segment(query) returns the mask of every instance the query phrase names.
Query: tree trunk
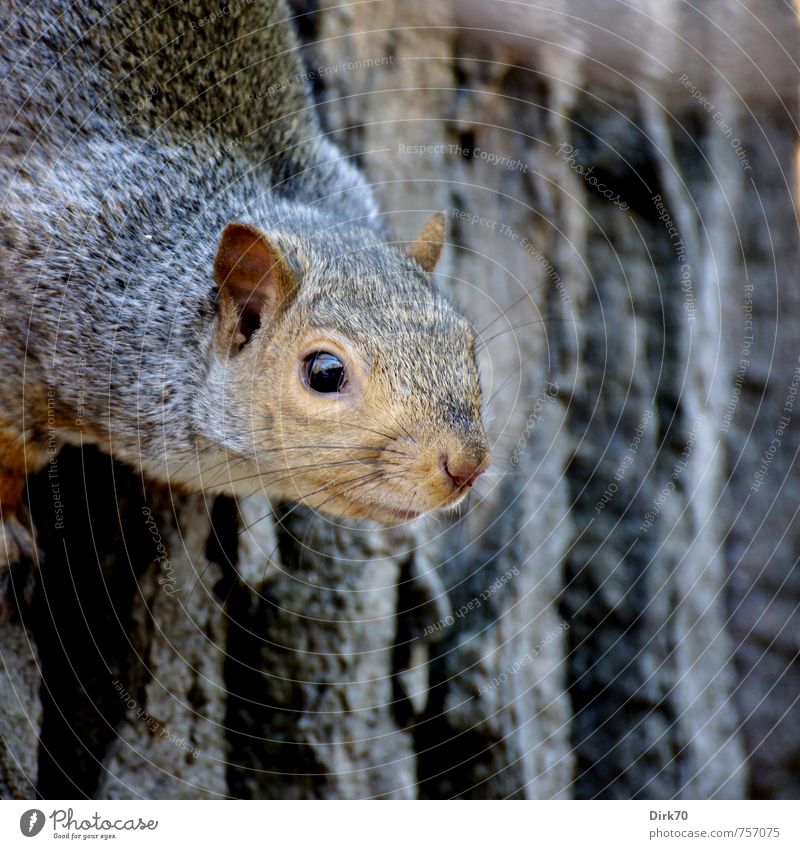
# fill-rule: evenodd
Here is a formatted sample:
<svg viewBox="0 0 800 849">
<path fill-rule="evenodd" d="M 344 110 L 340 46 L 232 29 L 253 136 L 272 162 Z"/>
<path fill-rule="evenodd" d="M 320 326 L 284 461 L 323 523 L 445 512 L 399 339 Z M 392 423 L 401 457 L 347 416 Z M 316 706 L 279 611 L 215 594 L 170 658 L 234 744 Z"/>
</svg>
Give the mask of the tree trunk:
<svg viewBox="0 0 800 849">
<path fill-rule="evenodd" d="M 437 278 L 478 327 L 494 465 L 459 521 L 433 520 L 407 531 L 345 530 L 293 506 L 183 496 L 150 487 L 94 450 L 67 449 L 28 489 L 45 559 L 41 572 L 15 586 L 33 594 L 23 622 L 3 626 L 0 674 L 0 793 L 12 798 L 365 798 L 616 798 L 797 797 L 798 628 L 796 427 L 779 424 L 800 381 L 795 186 L 793 76 L 770 31 L 796 56 L 790 13 L 753 1 L 763 31 L 733 2 L 716 3 L 725 33 L 676 3 L 592 4 L 563 0 L 551 9 L 439 0 L 397 3 L 341 4 L 316 14 L 312 3 L 295 2 L 308 75 L 327 130 L 368 174 L 398 239 L 410 240 L 432 210 L 448 210 L 451 234 Z M 53 471 L 65 506 L 63 524 L 53 512 Z"/>
</svg>

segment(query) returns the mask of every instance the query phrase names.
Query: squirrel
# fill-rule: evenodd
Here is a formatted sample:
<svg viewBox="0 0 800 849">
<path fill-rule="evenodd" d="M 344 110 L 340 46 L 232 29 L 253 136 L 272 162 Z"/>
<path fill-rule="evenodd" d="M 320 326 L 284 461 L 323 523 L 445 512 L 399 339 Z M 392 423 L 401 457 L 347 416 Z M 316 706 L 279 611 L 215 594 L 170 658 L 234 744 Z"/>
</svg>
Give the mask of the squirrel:
<svg viewBox="0 0 800 849">
<path fill-rule="evenodd" d="M 435 214 L 405 250 L 389 239 L 371 189 L 362 175 L 324 135 L 302 72 L 289 10 L 282 0 L 233 0 L 229 3 L 93 0 L 72 3 L 5 0 L 0 8 L 2 99 L 0 257 L 0 569 L 5 575 L 17 561 L 37 558 L 35 534 L 24 506 L 25 478 L 46 466 L 56 444 L 94 444 L 156 483 L 243 497 L 261 491 L 272 499 L 301 503 L 335 518 L 371 519 L 389 526 L 459 504 L 488 463 L 473 327 L 435 286 L 431 276 L 446 239 L 444 214 Z"/>
</svg>

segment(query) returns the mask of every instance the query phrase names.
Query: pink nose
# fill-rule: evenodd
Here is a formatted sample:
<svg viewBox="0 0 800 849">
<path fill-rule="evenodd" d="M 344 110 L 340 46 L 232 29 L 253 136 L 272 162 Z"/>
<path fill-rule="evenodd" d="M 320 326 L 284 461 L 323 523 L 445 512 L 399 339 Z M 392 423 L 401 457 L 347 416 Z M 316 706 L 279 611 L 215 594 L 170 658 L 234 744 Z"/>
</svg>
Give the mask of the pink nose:
<svg viewBox="0 0 800 849">
<path fill-rule="evenodd" d="M 463 458 L 455 461 L 451 459 L 444 453 L 441 458 L 441 466 L 445 474 L 450 481 L 454 489 L 461 489 L 472 486 L 477 477 L 485 471 L 487 464 L 485 459 L 477 461 L 470 458 Z"/>
</svg>

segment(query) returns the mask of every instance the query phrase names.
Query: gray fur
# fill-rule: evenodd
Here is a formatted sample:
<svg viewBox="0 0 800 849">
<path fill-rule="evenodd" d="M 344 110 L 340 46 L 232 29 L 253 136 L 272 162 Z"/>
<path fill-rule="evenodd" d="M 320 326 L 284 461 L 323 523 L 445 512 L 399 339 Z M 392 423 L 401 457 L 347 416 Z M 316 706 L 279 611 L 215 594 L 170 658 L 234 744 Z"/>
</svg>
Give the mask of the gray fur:
<svg viewBox="0 0 800 849">
<path fill-rule="evenodd" d="M 213 472 L 229 460 L 246 470 L 273 475 L 290 466 L 286 443 L 319 440 L 315 426 L 290 425 L 268 368 L 274 368 L 276 339 L 287 349 L 309 327 L 333 328 L 354 341 L 370 362 L 371 407 L 337 421 L 338 440 L 363 445 L 356 423 L 381 422 L 375 429 L 388 436 L 414 430 L 414 442 L 460 444 L 476 458 L 486 453 L 471 332 L 417 265 L 384 239 L 372 193 L 360 175 L 323 136 L 301 77 L 287 11 L 282 2 L 231 2 L 228 14 L 198 25 L 221 5 L 217 2 L 135 2 L 27 3 L 5 0 L 0 15 L 4 43 L 0 58 L 3 87 L 0 151 L 0 280 L 4 323 L 0 331 L 0 439 L 28 443 L 29 465 L 35 465 L 55 424 L 59 439 L 94 442 L 154 480 L 222 491 L 242 490 Z M 256 224 L 277 243 L 301 280 L 298 295 L 275 326 L 261 327 L 250 346 L 234 357 L 222 350 L 215 335 L 220 309 L 211 270 L 220 232 L 233 219 Z M 263 480 L 269 493 L 288 498 L 294 493 Z M 278 444 L 267 427 L 279 426 L 286 439 Z M 384 450 L 391 440 L 382 437 L 373 447 Z"/>
</svg>

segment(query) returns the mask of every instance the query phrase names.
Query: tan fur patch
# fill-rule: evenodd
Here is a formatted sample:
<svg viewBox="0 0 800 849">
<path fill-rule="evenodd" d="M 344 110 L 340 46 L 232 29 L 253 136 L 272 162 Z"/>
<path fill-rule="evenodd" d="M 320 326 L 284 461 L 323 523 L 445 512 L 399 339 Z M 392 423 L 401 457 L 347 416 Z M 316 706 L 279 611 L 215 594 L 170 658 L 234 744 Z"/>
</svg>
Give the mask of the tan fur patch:
<svg viewBox="0 0 800 849">
<path fill-rule="evenodd" d="M 19 505 L 26 481 L 26 473 L 32 473 L 38 471 L 43 465 L 45 458 L 40 449 L 32 443 L 26 443 L 19 435 L 8 429 L 0 427 L 0 504 L 4 513 L 8 511 L 15 511 Z"/>
</svg>

